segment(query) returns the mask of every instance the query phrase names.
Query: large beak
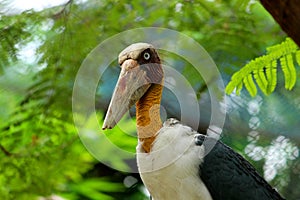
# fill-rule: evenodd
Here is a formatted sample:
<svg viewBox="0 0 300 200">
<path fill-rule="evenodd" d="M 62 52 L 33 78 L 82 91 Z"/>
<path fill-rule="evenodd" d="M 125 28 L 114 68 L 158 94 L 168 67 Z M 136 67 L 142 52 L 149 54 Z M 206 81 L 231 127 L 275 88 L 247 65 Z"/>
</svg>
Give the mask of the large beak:
<svg viewBox="0 0 300 200">
<path fill-rule="evenodd" d="M 132 106 L 146 93 L 151 84 L 147 78 L 146 71 L 141 69 L 140 65 L 136 61 L 132 59 L 127 59 L 129 60 L 125 60 L 121 67 L 122 69 L 116 86 L 111 100 L 109 106 L 102 128 L 103 130 L 107 128 L 111 129 L 119 122 L 122 117 L 130 108 Z"/>
</svg>

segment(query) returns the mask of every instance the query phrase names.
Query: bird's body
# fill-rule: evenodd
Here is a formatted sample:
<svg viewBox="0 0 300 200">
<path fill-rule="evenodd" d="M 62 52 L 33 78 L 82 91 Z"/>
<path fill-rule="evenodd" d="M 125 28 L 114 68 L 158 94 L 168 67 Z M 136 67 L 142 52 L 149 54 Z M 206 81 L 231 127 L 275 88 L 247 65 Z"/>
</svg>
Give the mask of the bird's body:
<svg viewBox="0 0 300 200">
<path fill-rule="evenodd" d="M 174 122 L 178 122 L 177 120 L 169 119 L 159 131 L 153 145 L 151 152 L 144 155 L 142 147 L 138 144 L 137 151 L 137 155 L 138 165 L 142 180 L 152 196 L 154 200 L 174 200 L 178 199 L 201 200 L 212 200 L 211 196 L 205 185 L 199 177 L 199 167 L 203 161 L 204 154 L 204 150 L 203 146 L 197 146 L 195 143 L 195 137 L 196 132 L 191 130 L 191 128 L 179 124 L 175 126 Z"/>
<path fill-rule="evenodd" d="M 178 120 L 171 119 L 162 124 L 160 117 L 160 103 L 163 85 L 163 72 L 159 56 L 152 45 L 145 43 L 136 43 L 128 47 L 121 52 L 119 56 L 119 62 L 122 69 L 103 125 L 103 129 L 114 127 L 129 108 L 136 103 L 137 134 L 138 133 L 139 144 L 137 148 L 137 161 L 142 180 L 149 191 L 154 200 L 191 200 L 195 199 L 200 200 L 276 200 L 283 199 L 256 171 L 252 165 L 236 152 L 222 143 L 214 139 L 198 133 L 187 126 L 180 124 Z"/>
<path fill-rule="evenodd" d="M 198 133 L 189 127 L 182 124 L 177 119 L 169 119 L 164 124 L 157 135 L 157 137 L 153 144 L 153 150 L 148 154 L 138 154 L 143 152 L 141 146 L 137 146 L 139 169 L 142 172 L 141 177 L 143 181 L 155 200 L 157 199 L 170 200 L 174 199 L 221 200 L 278 200 L 283 199 L 258 173 L 250 163 L 232 149 L 221 142 L 214 139 Z"/>
</svg>

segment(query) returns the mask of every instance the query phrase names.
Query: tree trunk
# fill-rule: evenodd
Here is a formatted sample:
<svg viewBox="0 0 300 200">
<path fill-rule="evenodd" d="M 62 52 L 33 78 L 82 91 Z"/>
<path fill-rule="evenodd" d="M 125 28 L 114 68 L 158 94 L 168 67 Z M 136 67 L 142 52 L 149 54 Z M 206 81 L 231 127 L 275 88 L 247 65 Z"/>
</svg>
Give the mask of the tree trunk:
<svg viewBox="0 0 300 200">
<path fill-rule="evenodd" d="M 300 1 L 298 0 L 260 0 L 262 4 L 268 12 L 272 15 L 274 19 L 278 22 L 282 29 L 284 31 L 296 42 L 299 47 L 300 45 Z"/>
</svg>

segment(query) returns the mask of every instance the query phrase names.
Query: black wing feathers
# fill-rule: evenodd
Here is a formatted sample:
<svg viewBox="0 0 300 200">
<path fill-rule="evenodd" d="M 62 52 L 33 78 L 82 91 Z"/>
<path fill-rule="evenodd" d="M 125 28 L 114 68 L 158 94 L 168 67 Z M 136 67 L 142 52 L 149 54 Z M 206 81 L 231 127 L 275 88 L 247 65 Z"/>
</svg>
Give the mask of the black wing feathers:
<svg viewBox="0 0 300 200">
<path fill-rule="evenodd" d="M 203 141 L 203 135 L 198 134 L 200 138 L 195 138 L 196 145 L 205 145 L 205 149 L 209 149 L 212 144 L 216 143 L 210 152 L 205 157 L 203 162 L 200 167 L 200 177 L 210 192 L 214 200 L 281 200 L 283 199 L 258 173 L 252 165 L 239 154 L 234 151 L 223 143 L 212 138 L 206 137 Z"/>
</svg>

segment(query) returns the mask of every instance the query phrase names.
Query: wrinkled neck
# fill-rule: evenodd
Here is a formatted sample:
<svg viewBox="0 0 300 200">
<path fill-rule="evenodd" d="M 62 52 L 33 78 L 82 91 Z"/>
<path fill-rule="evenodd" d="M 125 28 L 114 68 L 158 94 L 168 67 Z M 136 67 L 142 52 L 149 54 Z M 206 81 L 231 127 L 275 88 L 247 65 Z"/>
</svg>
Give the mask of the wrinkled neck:
<svg viewBox="0 0 300 200">
<path fill-rule="evenodd" d="M 142 145 L 143 150 L 148 154 L 151 150 L 152 144 L 155 139 L 156 135 L 157 132 L 161 129 L 162 125 L 161 119 L 160 116 L 160 105 L 162 93 L 163 86 L 159 84 L 153 84 L 143 96 L 136 104 L 136 111 L 137 127 L 138 137 Z"/>
</svg>

